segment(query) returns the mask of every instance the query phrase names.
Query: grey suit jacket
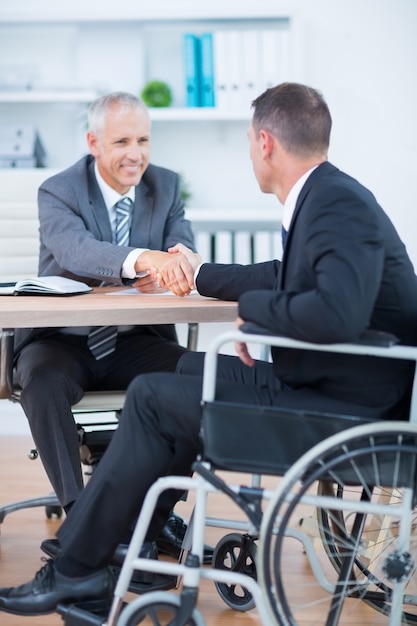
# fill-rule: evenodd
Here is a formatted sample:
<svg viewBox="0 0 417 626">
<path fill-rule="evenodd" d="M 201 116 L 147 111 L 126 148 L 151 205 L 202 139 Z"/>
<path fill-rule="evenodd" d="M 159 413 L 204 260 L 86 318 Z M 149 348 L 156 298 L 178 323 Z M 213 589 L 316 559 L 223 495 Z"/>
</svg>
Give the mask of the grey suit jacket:
<svg viewBox="0 0 417 626">
<path fill-rule="evenodd" d="M 60 275 L 82 281 L 92 286 L 103 284 L 122 285 L 128 283 L 121 275 L 123 263 L 129 252 L 135 248 L 166 250 L 180 241 L 195 251 L 194 239 L 190 223 L 184 218 L 184 207 L 180 197 L 179 178 L 173 171 L 150 164 L 136 190 L 136 195 L 132 215 L 130 245 L 121 247 L 113 244 L 111 227 L 108 212 L 94 174 L 94 158 L 89 154 L 64 171 L 48 179 L 41 185 L 38 194 L 40 233 L 39 275 Z M 37 337 L 53 333 L 54 329 L 27 329 L 16 332 L 15 353 L 30 341 Z M 171 339 L 175 337 L 173 326 L 152 327 L 152 332 L 158 332 Z"/>
</svg>

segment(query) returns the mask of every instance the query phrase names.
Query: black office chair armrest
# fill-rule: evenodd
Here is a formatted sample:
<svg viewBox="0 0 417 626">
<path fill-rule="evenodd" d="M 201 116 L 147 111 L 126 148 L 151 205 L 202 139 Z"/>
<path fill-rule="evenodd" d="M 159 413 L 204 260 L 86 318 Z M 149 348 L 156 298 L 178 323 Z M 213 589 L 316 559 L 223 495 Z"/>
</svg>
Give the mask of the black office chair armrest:
<svg viewBox="0 0 417 626">
<path fill-rule="evenodd" d="M 12 397 L 13 387 L 13 369 L 14 347 L 14 329 L 6 329 L 1 331 L 0 340 L 0 399 L 9 399 Z"/>
<path fill-rule="evenodd" d="M 385 347 L 389 347 L 399 343 L 399 339 L 394 334 L 382 331 L 371 329 L 367 329 L 356 340 L 349 343 L 360 345 L 365 345 Z M 238 329 L 245 333 L 255 335 L 276 336 L 273 332 L 260 326 L 252 322 L 244 322 Z"/>
</svg>

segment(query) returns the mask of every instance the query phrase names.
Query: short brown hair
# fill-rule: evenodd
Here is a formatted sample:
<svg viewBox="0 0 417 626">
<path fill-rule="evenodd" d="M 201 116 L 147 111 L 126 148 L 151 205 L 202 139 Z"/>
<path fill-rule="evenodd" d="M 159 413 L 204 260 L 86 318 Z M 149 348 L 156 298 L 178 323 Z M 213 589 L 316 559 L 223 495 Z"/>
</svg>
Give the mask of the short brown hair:
<svg viewBox="0 0 417 626">
<path fill-rule="evenodd" d="M 253 114 L 252 124 L 257 136 L 262 128 L 275 136 L 286 150 L 294 155 L 304 157 L 316 154 L 326 154 L 329 144 L 332 121 L 329 109 L 320 92 L 303 84 L 286 82 L 267 90 L 252 102 Z"/>
</svg>

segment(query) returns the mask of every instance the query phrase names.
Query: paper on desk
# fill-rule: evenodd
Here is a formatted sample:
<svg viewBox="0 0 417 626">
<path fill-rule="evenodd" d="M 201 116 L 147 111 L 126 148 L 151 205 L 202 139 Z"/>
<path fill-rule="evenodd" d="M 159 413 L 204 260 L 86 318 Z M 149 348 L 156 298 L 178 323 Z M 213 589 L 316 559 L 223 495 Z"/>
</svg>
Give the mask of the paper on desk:
<svg viewBox="0 0 417 626">
<path fill-rule="evenodd" d="M 128 295 L 151 296 L 176 296 L 170 291 L 161 292 L 155 293 L 144 293 L 139 291 L 135 288 L 128 288 L 122 290 L 111 292 L 107 292 L 106 295 Z M 188 295 L 197 294 L 197 290 L 194 290 Z"/>
</svg>

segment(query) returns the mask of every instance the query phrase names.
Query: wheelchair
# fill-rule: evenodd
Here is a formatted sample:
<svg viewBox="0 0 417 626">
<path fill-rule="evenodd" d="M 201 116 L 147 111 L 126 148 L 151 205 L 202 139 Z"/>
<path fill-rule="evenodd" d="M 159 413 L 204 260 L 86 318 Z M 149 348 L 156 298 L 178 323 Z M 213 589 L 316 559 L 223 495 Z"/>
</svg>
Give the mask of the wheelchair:
<svg viewBox="0 0 417 626">
<path fill-rule="evenodd" d="M 313 344 L 258 333 L 258 329 L 248 327 L 247 332 L 233 331 L 219 336 L 208 349 L 204 365 L 202 433 L 204 456 L 195 463 L 193 477 L 164 477 L 155 482 L 146 496 L 115 590 L 111 607 L 106 615 L 91 614 L 76 605 L 58 607 L 66 626 L 100 625 L 115 626 L 134 626 L 148 623 L 157 626 L 204 626 L 205 621 L 198 607 L 199 581 L 210 580 L 214 583 L 222 599 L 232 608 L 243 611 L 256 607 L 262 626 L 302 626 L 309 624 L 332 626 L 356 623 L 400 625 L 417 623 L 417 523 L 416 504 L 417 454 L 417 388 L 413 388 L 409 421 L 378 421 L 355 417 L 223 403 L 215 401 L 216 357 L 223 345 L 233 341 L 417 361 L 417 348 L 394 345 L 389 336 L 380 335 L 373 344 Z M 159 496 L 164 490 L 173 488 L 195 493 L 195 505 L 183 545 L 185 559 L 175 563 L 137 558 Z M 126 601 L 130 580 L 135 569 L 177 576 L 178 586 L 176 591 L 154 592 Z M 212 493 L 221 493 L 229 497 L 244 511 L 247 521 L 243 524 L 207 517 L 207 502 Z M 216 547 L 212 568 L 201 567 L 206 525 L 239 530 L 223 537 Z M 217 471 L 278 476 L 275 489 L 263 489 L 258 481 L 247 485 L 227 484 Z"/>
</svg>

